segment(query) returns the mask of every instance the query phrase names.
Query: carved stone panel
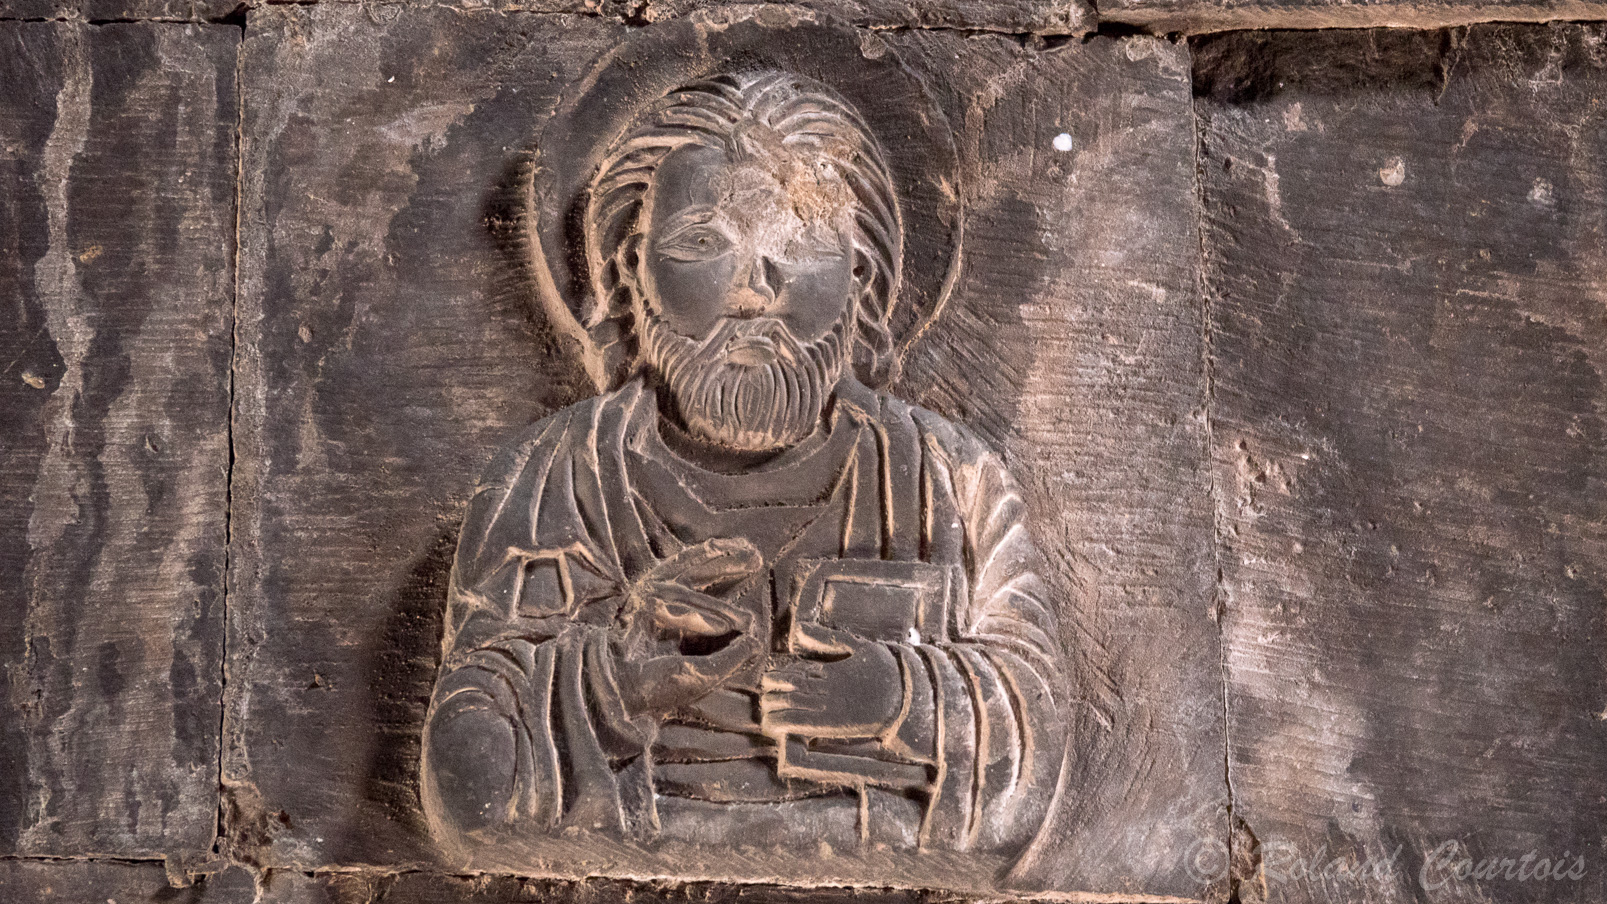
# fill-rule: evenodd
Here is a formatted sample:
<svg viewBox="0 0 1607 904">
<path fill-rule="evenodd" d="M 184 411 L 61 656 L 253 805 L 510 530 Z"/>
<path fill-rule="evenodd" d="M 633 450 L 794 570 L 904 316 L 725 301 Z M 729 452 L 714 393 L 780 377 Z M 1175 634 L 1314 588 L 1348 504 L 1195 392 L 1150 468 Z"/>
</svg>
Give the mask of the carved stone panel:
<svg viewBox="0 0 1607 904">
<path fill-rule="evenodd" d="M 27 855 L 182 856 L 211 850 L 217 818 L 217 756 L 222 645 L 234 208 L 237 29 L 214 25 L 0 23 L 0 291 L 9 319 L 0 337 L 0 741 L 0 851 Z"/>
<path fill-rule="evenodd" d="M 1194 296 L 1193 143 L 1185 48 L 1157 39 L 1031 49 L 1005 37 L 863 31 L 805 10 L 725 8 L 635 31 L 592 18 L 418 11 L 390 20 L 332 6 L 254 13 L 244 71 L 262 89 L 247 109 L 234 596 L 224 778 L 231 838 L 267 865 L 304 869 L 378 862 L 554 877 L 593 873 L 667 878 L 1197 895 L 1208 889 L 1177 852 L 1200 837 L 1225 837 L 1220 656 L 1213 616 L 1200 309 Z M 1136 812 L 1155 831 L 1125 834 Z"/>
<path fill-rule="evenodd" d="M 1223 550 L 1223 608 L 1235 812 L 1259 847 L 1263 894 L 1278 901 L 1596 901 L 1607 891 L 1602 829 L 1607 823 L 1607 669 L 1604 405 L 1607 195 L 1602 27 L 1485 27 L 1458 33 L 1245 34 L 1195 44 L 1202 123 L 1208 302 L 1212 311 L 1214 457 Z"/>
</svg>

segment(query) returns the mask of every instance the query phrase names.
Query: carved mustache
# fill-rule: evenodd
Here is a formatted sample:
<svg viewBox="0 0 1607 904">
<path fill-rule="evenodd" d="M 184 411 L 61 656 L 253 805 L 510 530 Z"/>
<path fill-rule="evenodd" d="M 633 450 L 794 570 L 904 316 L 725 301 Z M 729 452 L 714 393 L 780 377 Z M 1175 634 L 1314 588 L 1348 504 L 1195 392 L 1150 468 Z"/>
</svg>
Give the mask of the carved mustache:
<svg viewBox="0 0 1607 904">
<path fill-rule="evenodd" d="M 744 366 L 763 366 L 780 361 L 789 365 L 796 364 L 802 357 L 803 345 L 782 320 L 772 318 L 735 319 L 725 317 L 715 328 L 704 344 L 703 348 L 729 363 Z"/>
</svg>

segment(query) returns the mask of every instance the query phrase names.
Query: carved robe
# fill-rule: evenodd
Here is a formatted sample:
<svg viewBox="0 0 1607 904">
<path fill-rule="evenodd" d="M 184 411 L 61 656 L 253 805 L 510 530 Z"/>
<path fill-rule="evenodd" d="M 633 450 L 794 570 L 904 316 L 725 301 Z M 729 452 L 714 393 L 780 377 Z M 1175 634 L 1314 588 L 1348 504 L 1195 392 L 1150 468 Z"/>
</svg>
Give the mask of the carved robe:
<svg viewBox="0 0 1607 904">
<path fill-rule="evenodd" d="M 494 830 L 538 834 L 576 827 L 639 840 L 670 836 L 696 842 L 809 843 L 837 832 L 898 847 L 1012 853 L 1032 839 L 1054 794 L 1065 744 L 1063 660 L 1055 617 L 1034 570 L 1036 553 L 1023 525 L 1024 505 L 1000 461 L 970 434 L 937 415 L 844 379 L 821 430 L 760 468 L 741 474 L 715 473 L 680 458 L 664 444 L 655 390 L 637 378 L 614 392 L 580 403 L 537 423 L 493 464 L 468 508 L 451 582 L 441 671 L 426 732 L 424 803 L 439 826 L 462 832 L 429 753 L 443 744 L 476 745 L 449 716 L 472 708 L 513 725 L 512 791 L 475 813 Z M 898 723 L 875 739 L 768 738 L 759 731 L 758 687 L 767 662 L 759 660 L 700 701 L 662 719 L 630 718 L 615 682 L 610 637 L 628 585 L 655 562 L 715 536 L 747 538 L 762 554 L 766 569 L 731 592 L 772 642 L 772 657 L 786 657 L 789 620 L 816 618 L 889 646 L 899 660 L 902 698 Z"/>
</svg>

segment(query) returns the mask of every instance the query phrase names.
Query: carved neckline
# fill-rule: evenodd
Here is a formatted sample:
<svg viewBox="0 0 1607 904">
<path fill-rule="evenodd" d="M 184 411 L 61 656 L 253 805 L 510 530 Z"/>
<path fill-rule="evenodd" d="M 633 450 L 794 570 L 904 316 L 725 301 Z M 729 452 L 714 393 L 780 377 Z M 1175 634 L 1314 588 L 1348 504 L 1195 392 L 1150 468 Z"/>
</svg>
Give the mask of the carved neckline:
<svg viewBox="0 0 1607 904">
<path fill-rule="evenodd" d="M 702 441 L 692 436 L 661 411 L 657 387 L 643 381 L 637 416 L 646 408 L 657 415 L 643 432 L 646 442 L 679 464 L 712 477 L 741 478 L 774 474 L 808 465 L 839 433 L 838 427 L 842 414 L 835 402 L 835 391 L 820 424 L 803 439 L 794 445 L 771 454 L 752 464 L 729 469 L 710 466 L 689 456 L 688 451 L 710 448 Z M 743 453 L 732 453 L 733 460 Z"/>
<path fill-rule="evenodd" d="M 661 413 L 655 432 L 659 441 L 668 452 L 687 465 L 708 472 L 732 477 L 777 472 L 791 467 L 794 463 L 811 455 L 825 445 L 833 427 L 830 416 L 792 447 L 764 452 L 747 452 L 723 449 L 706 443 L 690 434 L 670 417 Z M 694 455 L 712 457 L 716 461 L 694 460 Z"/>
<path fill-rule="evenodd" d="M 763 467 L 734 474 L 709 469 L 678 454 L 663 438 L 660 427 L 662 420 L 654 388 L 639 382 L 639 394 L 631 412 L 627 446 L 630 452 L 669 471 L 685 490 L 702 498 L 724 498 L 730 507 L 742 508 L 760 506 L 809 506 L 823 503 L 845 467 L 849 466 L 863 430 L 855 418 L 847 416 L 849 406 L 833 405 L 822 427 L 803 441 L 766 462 Z"/>
</svg>

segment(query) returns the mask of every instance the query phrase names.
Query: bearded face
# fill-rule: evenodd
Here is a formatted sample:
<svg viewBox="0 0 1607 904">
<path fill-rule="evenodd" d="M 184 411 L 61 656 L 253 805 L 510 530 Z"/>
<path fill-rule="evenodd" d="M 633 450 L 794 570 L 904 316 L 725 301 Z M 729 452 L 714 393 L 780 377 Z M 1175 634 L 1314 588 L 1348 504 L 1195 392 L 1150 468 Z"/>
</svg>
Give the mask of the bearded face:
<svg viewBox="0 0 1607 904">
<path fill-rule="evenodd" d="M 803 439 L 815 428 L 842 370 L 853 320 L 850 307 L 832 330 L 815 342 L 800 342 L 783 320 L 767 317 L 748 319 L 723 318 L 699 341 L 679 335 L 658 316 L 649 316 L 644 325 L 644 350 L 648 366 L 659 376 L 679 421 L 692 434 L 708 442 L 743 451 L 767 451 L 789 447 Z"/>
<path fill-rule="evenodd" d="M 851 240 L 853 197 L 827 161 L 786 152 L 772 135 L 744 135 L 752 149 L 744 154 L 694 145 L 670 153 L 656 171 L 644 213 L 646 225 L 640 265 L 639 318 L 642 361 L 662 385 L 670 412 L 695 438 L 734 450 L 758 452 L 785 448 L 803 439 L 816 427 L 849 358 L 856 323 L 854 253 Z"/>
</svg>

